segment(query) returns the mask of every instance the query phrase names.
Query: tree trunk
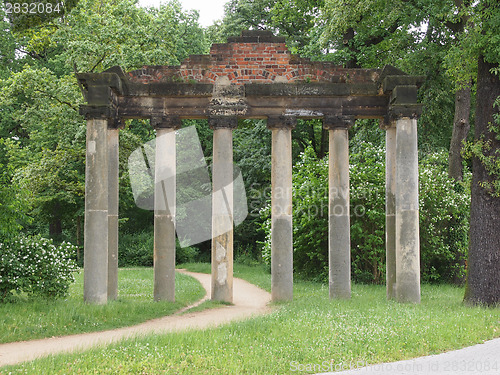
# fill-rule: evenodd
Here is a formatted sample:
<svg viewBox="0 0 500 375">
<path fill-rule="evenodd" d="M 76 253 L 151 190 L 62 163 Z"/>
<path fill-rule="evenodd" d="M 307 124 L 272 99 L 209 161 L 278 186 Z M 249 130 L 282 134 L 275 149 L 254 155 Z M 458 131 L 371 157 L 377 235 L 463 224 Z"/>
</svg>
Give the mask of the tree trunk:
<svg viewBox="0 0 500 375">
<path fill-rule="evenodd" d="M 357 60 L 357 55 L 358 51 L 356 51 L 356 49 L 353 43 L 354 43 L 355 32 L 353 28 L 348 28 L 344 35 L 343 36 L 343 43 L 345 47 L 349 50 L 350 54 L 348 61 L 345 62 L 345 67 L 348 68 L 358 68 L 360 67 Z"/>
<path fill-rule="evenodd" d="M 452 135 L 449 151 L 449 176 L 453 178 L 457 181 L 461 181 L 463 178 L 463 169 L 461 152 L 463 143 L 467 138 L 470 127 L 469 116 L 470 118 L 471 96 L 470 82 L 467 86 L 457 91 L 455 97 L 455 111 Z"/>
<path fill-rule="evenodd" d="M 50 238 L 56 239 L 60 239 L 62 235 L 62 222 L 60 218 L 53 218 L 53 219 L 49 224 L 49 234 Z"/>
<path fill-rule="evenodd" d="M 481 186 L 481 182 L 488 182 L 493 180 L 477 157 L 473 157 L 473 178 L 471 190 L 470 244 L 468 258 L 468 269 L 466 290 L 464 299 L 467 304 L 493 306 L 500 303 L 500 197 L 495 197 L 485 188 Z M 488 155 L 492 155 L 500 149 L 500 142 L 488 128 L 494 122 L 493 115 L 495 111 L 493 104 L 495 100 L 500 94 L 500 80 L 489 71 L 495 66 L 484 61 L 482 56 L 479 56 L 478 66 L 477 103 L 475 127 L 475 136 L 476 140 L 484 136 L 485 141 L 491 141 L 491 150 L 482 152 Z"/>
<path fill-rule="evenodd" d="M 471 84 L 469 81 L 466 86 L 455 93 L 455 111 L 452 135 L 449 151 L 449 176 L 456 181 L 463 181 L 463 159 L 461 154 L 464 141 L 466 140 L 470 129 L 471 89 Z M 455 256 L 455 263 L 465 270 L 466 265 L 466 253 L 461 251 L 456 251 Z M 453 282 L 457 285 L 463 285 L 465 282 L 465 276 L 458 272 L 453 275 Z M 454 217 L 450 223 L 451 227 L 458 225 L 457 221 Z"/>
<path fill-rule="evenodd" d="M 326 152 L 328 148 L 328 130 L 326 129 L 321 129 L 321 133 L 320 148 L 318 157 L 319 159 L 323 159 L 326 155 Z"/>
</svg>

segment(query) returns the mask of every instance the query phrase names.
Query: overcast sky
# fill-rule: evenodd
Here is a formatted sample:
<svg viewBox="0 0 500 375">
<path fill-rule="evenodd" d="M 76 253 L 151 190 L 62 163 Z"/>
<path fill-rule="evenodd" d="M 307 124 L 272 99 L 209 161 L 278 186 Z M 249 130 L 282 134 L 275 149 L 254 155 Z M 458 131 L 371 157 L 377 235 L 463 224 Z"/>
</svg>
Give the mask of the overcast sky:
<svg viewBox="0 0 500 375">
<path fill-rule="evenodd" d="M 195 9 L 199 11 L 200 17 L 200 24 L 203 26 L 208 26 L 212 24 L 216 20 L 222 19 L 223 15 L 223 6 L 229 0 L 180 0 L 181 3 L 184 10 L 190 10 Z M 161 3 L 167 2 L 169 0 L 139 0 L 139 4 L 142 6 L 157 6 Z"/>
</svg>

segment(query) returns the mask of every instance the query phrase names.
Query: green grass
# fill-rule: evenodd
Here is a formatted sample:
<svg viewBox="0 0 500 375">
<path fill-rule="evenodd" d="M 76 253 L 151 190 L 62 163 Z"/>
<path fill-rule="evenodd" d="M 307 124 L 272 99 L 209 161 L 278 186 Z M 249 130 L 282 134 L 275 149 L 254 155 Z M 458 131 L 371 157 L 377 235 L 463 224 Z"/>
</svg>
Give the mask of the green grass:
<svg viewBox="0 0 500 375">
<path fill-rule="evenodd" d="M 362 361 L 369 363 L 392 361 L 437 353 L 470 345 L 500 336 L 500 309 L 471 308 L 462 305 L 463 289 L 450 286 L 435 286 L 423 285 L 421 305 L 400 304 L 386 301 L 384 286 L 353 285 L 352 299 L 348 301 L 329 300 L 327 285 L 300 281 L 294 285 L 294 302 L 279 305 L 272 314 L 208 330 L 152 336 L 130 340 L 78 354 L 62 355 L 3 369 L 8 373 L 51 374 L 83 373 L 88 374 L 286 374 L 301 364 L 316 364 L 316 372 L 332 368 L 336 365 Z M 235 264 L 235 274 L 253 281 L 268 289 L 271 277 L 259 267 L 242 267 Z M 208 265 L 187 265 L 190 270 L 210 270 Z"/>
<path fill-rule="evenodd" d="M 130 268 L 119 270 L 119 299 L 102 306 L 83 303 L 83 271 L 76 275 L 76 282 L 71 285 L 67 299 L 49 301 L 40 299 L 36 300 L 25 300 L 21 299 L 15 303 L 0 304 L 0 343 L 17 341 L 103 330 L 132 325 L 151 319 L 171 314 L 203 297 L 205 291 L 197 280 L 182 274 L 176 274 L 176 303 L 153 301 L 153 270 L 149 268 Z"/>
</svg>

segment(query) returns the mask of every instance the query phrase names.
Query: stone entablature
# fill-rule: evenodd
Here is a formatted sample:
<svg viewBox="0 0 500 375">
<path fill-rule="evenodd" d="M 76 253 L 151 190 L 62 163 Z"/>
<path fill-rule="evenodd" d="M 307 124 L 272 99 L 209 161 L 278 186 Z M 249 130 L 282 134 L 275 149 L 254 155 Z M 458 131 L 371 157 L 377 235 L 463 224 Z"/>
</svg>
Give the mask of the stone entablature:
<svg viewBox="0 0 500 375">
<path fill-rule="evenodd" d="M 376 118 L 390 120 L 389 116 L 416 117 L 420 111 L 420 105 L 416 103 L 416 89 L 424 77 L 411 76 L 391 66 L 386 66 L 382 69 L 347 69 L 329 62 L 314 62 L 291 54 L 281 37 L 275 37 L 268 31 L 246 31 L 239 37 L 229 38 L 228 43 L 212 45 L 210 55 L 192 55 L 179 66 L 146 66 L 141 69 L 126 73 L 119 67 L 113 67 L 102 73 L 82 73 L 77 77 L 86 91 L 88 105 L 81 109 L 85 117 L 132 118 L 152 118 L 166 116 L 185 118 L 207 118 L 211 116 L 236 116 L 240 118 L 266 118 L 270 116 L 292 115 L 301 118 L 323 118 L 327 116 L 353 116 L 357 118 Z"/>
</svg>

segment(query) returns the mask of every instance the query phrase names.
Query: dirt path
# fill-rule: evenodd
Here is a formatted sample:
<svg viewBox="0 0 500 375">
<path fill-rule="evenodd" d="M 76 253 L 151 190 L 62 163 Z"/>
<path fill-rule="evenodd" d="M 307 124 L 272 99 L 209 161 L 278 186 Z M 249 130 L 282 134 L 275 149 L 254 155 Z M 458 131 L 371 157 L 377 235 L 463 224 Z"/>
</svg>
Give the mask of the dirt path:
<svg viewBox="0 0 500 375">
<path fill-rule="evenodd" d="M 233 305 L 198 312 L 188 313 L 181 315 L 177 314 L 148 321 L 138 325 L 105 331 L 73 335 L 28 341 L 0 344 L 0 366 L 15 364 L 52 354 L 81 350 L 100 345 L 105 345 L 122 339 L 155 333 L 162 333 L 211 327 L 252 316 L 269 312 L 271 308 L 267 306 L 270 300 L 269 293 L 241 279 L 234 278 L 233 285 L 234 290 Z M 199 304 L 209 298 L 211 285 L 211 275 L 181 271 L 199 280 L 207 292 L 204 299 L 195 304 Z"/>
</svg>

